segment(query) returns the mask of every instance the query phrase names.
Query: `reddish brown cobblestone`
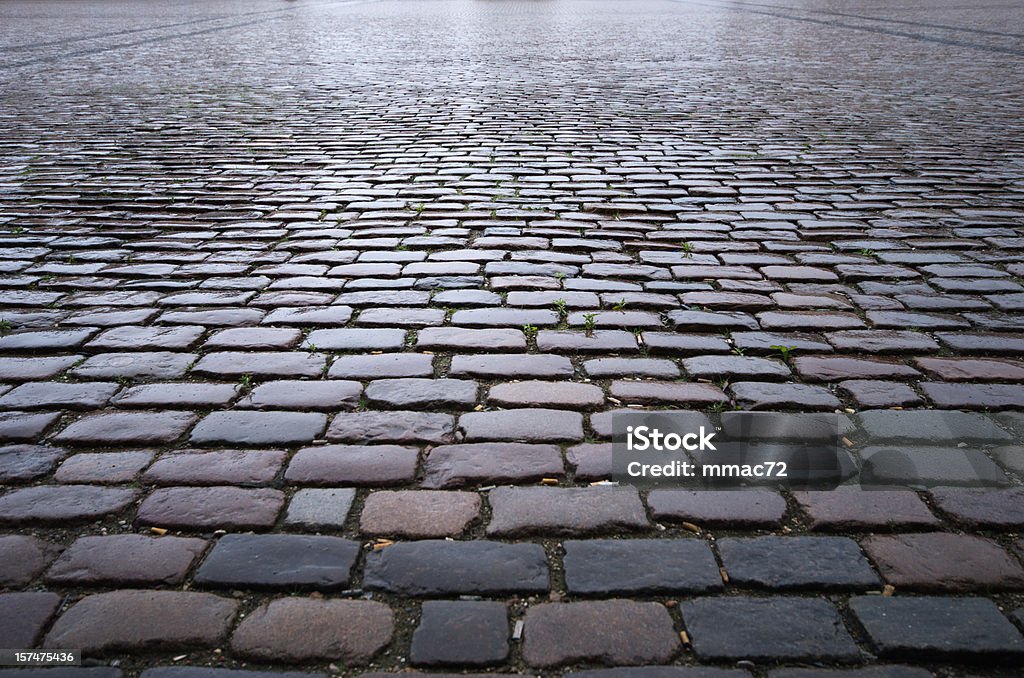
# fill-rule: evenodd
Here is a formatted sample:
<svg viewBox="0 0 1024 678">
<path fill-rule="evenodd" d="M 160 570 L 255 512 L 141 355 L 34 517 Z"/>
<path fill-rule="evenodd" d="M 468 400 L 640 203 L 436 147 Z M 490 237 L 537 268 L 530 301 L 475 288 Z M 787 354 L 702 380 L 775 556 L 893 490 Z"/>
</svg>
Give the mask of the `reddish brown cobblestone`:
<svg viewBox="0 0 1024 678">
<path fill-rule="evenodd" d="M 188 530 L 215 529 L 248 529 L 267 528 L 273 525 L 284 502 L 283 494 L 279 490 L 265 489 L 246 489 L 228 486 L 198 488 L 176 487 L 156 490 L 145 499 L 139 508 L 136 521 L 140 525 L 164 528 L 180 528 Z"/>
<path fill-rule="evenodd" d="M 383 604 L 369 601 L 325 600 L 306 598 L 286 598 L 272 601 L 256 610 L 241 623 L 233 634 L 231 642 L 233 651 L 241 656 L 258 661 L 280 663 L 296 663 L 320 660 L 339 661 L 347 665 L 364 665 L 390 641 L 394 624 L 392 612 Z"/>
<path fill-rule="evenodd" d="M 680 648 L 679 637 L 674 631 L 672 619 L 664 607 L 656 603 L 643 603 L 624 600 L 554 604 L 545 604 L 530 609 L 527 614 L 525 628 L 524 658 L 529 665 L 539 667 L 551 667 L 583 661 L 612 665 L 630 665 L 657 664 L 669 661 Z"/>
<path fill-rule="evenodd" d="M 886 531 L 902 528 L 924 528 L 938 525 L 940 521 L 929 510 L 927 506 L 914 492 L 898 490 L 894 491 L 875 490 L 867 492 L 819 491 L 794 492 L 794 497 L 808 517 L 811 530 L 863 530 Z"/>
<path fill-rule="evenodd" d="M 429 491 L 384 491 L 371 494 L 365 501 L 360 521 L 360 531 L 368 535 L 396 536 L 407 538 L 420 538 L 458 536 L 478 515 L 481 504 L 480 497 L 476 493 Z"/>
<path fill-rule="evenodd" d="M 1019 589 L 1024 587 L 1024 571 L 1018 562 L 992 540 L 974 536 L 939 533 L 925 533 L 890 536 L 873 536 L 864 543 L 865 551 L 875 562 L 884 578 L 893 585 L 914 589 L 960 591 L 980 589 Z"/>
<path fill-rule="evenodd" d="M 949 488 L 932 491 L 932 496 L 940 509 L 967 526 L 1012 530 L 1024 524 L 1024 492 L 1019 488 L 1000 490 L 980 490 L 970 489 L 966 490 Z"/>
<path fill-rule="evenodd" d="M 145 652 L 215 647 L 225 637 L 237 612 L 238 602 L 204 593 L 169 591 L 117 591 L 86 596 L 61 615 L 46 637 L 44 646 L 51 648 L 78 648 L 93 655 L 102 655 L 120 651 Z"/>
<path fill-rule="evenodd" d="M 205 549 L 208 544 L 202 539 L 170 537 L 157 538 L 140 535 L 127 534 L 109 536 L 81 537 L 69 546 L 46 572 L 47 582 L 83 585 L 96 585 L 107 584 L 123 586 L 167 584 L 180 584 L 192 564 Z"/>
<path fill-rule="evenodd" d="M 108 488 L 89 485 L 65 485 L 61 486 L 38 486 L 11 490 L 0 497 L 0 524 L 12 525 L 33 524 L 44 524 L 63 525 L 90 521 L 123 511 L 139 495 L 136 490 L 120 488 Z"/>
</svg>

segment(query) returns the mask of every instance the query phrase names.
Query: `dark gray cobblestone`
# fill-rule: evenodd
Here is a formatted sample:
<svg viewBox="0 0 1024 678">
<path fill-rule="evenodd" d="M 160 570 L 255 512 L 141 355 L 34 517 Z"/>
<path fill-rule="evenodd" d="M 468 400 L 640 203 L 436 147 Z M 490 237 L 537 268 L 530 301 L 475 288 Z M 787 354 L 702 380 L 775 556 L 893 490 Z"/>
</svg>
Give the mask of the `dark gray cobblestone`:
<svg viewBox="0 0 1024 678">
<path fill-rule="evenodd" d="M 548 589 L 547 562 L 541 547 L 531 544 L 506 544 L 486 541 L 458 542 L 431 540 L 397 544 L 372 553 L 367 558 L 364 583 L 367 588 L 414 596 L 429 596 L 459 594 L 489 594 L 544 591 Z"/>
<path fill-rule="evenodd" d="M 758 659 L 763 660 L 855 660 L 860 655 L 857 647 L 846 630 L 835 608 L 825 600 L 797 598 L 736 598 L 701 599 L 682 605 L 683 616 L 694 642 L 694 650 L 700 658 L 714 660 Z"/>
<path fill-rule="evenodd" d="M 359 552 L 359 545 L 355 542 L 327 536 L 283 535 L 226 535 L 220 538 L 195 573 L 194 582 L 203 587 L 268 587 L 293 589 L 303 587 L 314 587 L 322 589 L 343 588 L 348 584 L 351 571 Z"/>
<path fill-rule="evenodd" d="M 718 546 L 724 567 L 731 582 L 741 586 L 774 589 L 789 589 L 800 588 L 831 589 L 842 588 L 861 589 L 879 585 L 879 581 L 855 541 L 842 537 L 767 537 L 719 539 Z"/>
<path fill-rule="evenodd" d="M 227 678 L 390 675 L 407 670 L 663 678 L 1017 676 L 1022 662 L 1024 478 L 1024 137 L 1021 3 L 776 2 L 367 0 L 179 4 L 8 1 L 0 17 L 0 646 L 78 646 L 97 667 L 19 672 L 9 678 Z M 753 435 L 768 439 L 795 414 L 850 415 L 840 443 L 884 490 L 708 491 L 608 487 L 613 413 L 671 409 L 733 432 L 737 410 L 764 411 Z"/>
<path fill-rule="evenodd" d="M 995 661 L 1011 661 L 1024 651 L 1024 639 L 991 601 L 977 598 L 940 598 L 928 597 L 906 598 L 865 597 L 850 600 L 851 610 L 867 632 L 876 650 L 884 657 L 913 658 L 928 655 L 932 657 L 953 657 L 961 655 L 989 658 Z"/>
</svg>

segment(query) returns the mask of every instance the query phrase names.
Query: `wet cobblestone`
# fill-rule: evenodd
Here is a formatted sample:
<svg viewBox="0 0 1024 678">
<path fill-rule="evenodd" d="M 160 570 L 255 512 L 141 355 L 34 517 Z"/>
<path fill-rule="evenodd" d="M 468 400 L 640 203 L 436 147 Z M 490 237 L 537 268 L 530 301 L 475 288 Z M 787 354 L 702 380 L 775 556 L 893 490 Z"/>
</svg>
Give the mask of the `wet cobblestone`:
<svg viewBox="0 0 1024 678">
<path fill-rule="evenodd" d="M 81 647 L 92 667 L 0 673 L 0 678 L 228 678 L 387 675 L 417 669 L 617 678 L 1018 675 L 1022 664 L 1024 479 L 1024 117 L 1024 3 L 967 3 L 525 0 L 303 0 L 167 4 L 11 0 L 0 5 L 0 647 Z M 886 488 L 878 492 L 609 488 L 613 412 L 687 411 L 693 422 L 733 430 L 736 410 L 764 412 L 756 434 L 771 439 L 778 422 L 815 428 L 797 414 L 848 415 L 843 454 Z"/>
</svg>

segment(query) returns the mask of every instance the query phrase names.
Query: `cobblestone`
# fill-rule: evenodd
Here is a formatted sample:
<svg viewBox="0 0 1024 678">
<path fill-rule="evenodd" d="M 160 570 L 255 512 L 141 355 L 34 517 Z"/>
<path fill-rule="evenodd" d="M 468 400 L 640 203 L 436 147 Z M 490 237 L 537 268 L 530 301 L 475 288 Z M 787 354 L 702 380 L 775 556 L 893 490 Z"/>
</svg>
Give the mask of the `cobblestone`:
<svg viewBox="0 0 1024 678">
<path fill-rule="evenodd" d="M 485 666 L 503 663 L 509 652 L 507 611 L 504 603 L 487 601 L 428 601 L 423 604 L 420 622 L 412 637 L 410 653 L 411 663 L 421 666 Z"/>
<path fill-rule="evenodd" d="M 895 330 L 884 331 L 878 330 L 851 330 L 829 333 L 825 336 L 835 348 L 842 351 L 855 351 L 863 353 L 912 353 L 937 351 L 939 347 L 937 343 L 926 335 L 915 332 Z"/>
<path fill-rule="evenodd" d="M 781 597 L 763 598 L 736 597 L 699 599 L 681 604 L 683 617 L 693 641 L 694 651 L 700 659 L 723 661 L 742 659 L 755 660 L 854 660 L 860 654 L 834 607 L 825 600 Z M 776 623 L 785 618 L 785 624 Z"/>
<path fill-rule="evenodd" d="M 74 422 L 54 437 L 54 441 L 82 445 L 89 444 L 132 445 L 173 442 L 182 436 L 196 421 L 196 417 L 190 413 L 184 412 L 105 412 L 86 416 Z"/>
<path fill-rule="evenodd" d="M 141 385 L 122 389 L 112 401 L 115 406 L 126 408 L 137 407 L 198 408 L 226 406 L 240 394 L 235 384 L 195 383 L 158 383 Z"/>
<path fill-rule="evenodd" d="M 277 450 L 224 450 L 206 451 L 185 449 L 178 452 L 165 454 L 158 459 L 144 472 L 142 479 L 148 483 L 165 486 L 182 485 L 233 485 L 248 486 L 269 484 L 276 476 L 284 461 L 285 453 Z"/>
<path fill-rule="evenodd" d="M 421 350 L 476 350 L 504 352 L 525 351 L 527 343 L 522 332 L 516 329 L 469 329 L 453 327 L 428 328 L 418 333 L 416 347 Z"/>
<path fill-rule="evenodd" d="M 579 413 L 539 408 L 525 408 L 490 412 L 471 412 L 459 418 L 459 427 L 463 440 L 468 442 L 481 441 L 509 441 L 545 443 L 550 442 L 575 442 L 583 439 L 582 417 Z"/>
<path fill-rule="evenodd" d="M 328 445 L 300 449 L 292 458 L 285 473 L 285 479 L 290 482 L 305 485 L 387 485 L 402 484 L 412 480 L 416 473 L 418 461 L 417 449 L 394 445 Z"/>
<path fill-rule="evenodd" d="M 517 442 L 480 442 L 437 447 L 431 450 L 424 465 L 423 485 L 428 489 L 459 488 L 466 485 L 493 482 L 511 482 L 563 476 L 562 458 L 557 447 L 552 444 L 528 444 Z"/>
<path fill-rule="evenodd" d="M 626 403 L 649 404 L 665 404 L 682 407 L 697 407 L 729 402 L 720 388 L 711 384 L 695 383 L 632 381 L 616 381 L 611 384 L 609 391 L 612 396 Z"/>
<path fill-rule="evenodd" d="M 206 542 L 201 539 L 172 537 L 154 538 L 141 535 L 127 534 L 121 535 L 81 537 L 69 546 L 46 572 L 47 582 L 91 586 L 106 584 L 118 586 L 173 585 L 182 583 L 191 565 L 206 548 Z"/>
<path fill-rule="evenodd" d="M 299 490 L 291 498 L 284 521 L 286 525 L 313 528 L 342 528 L 355 498 L 355 490 L 351 488 L 308 488 Z"/>
<path fill-rule="evenodd" d="M 595 385 L 566 382 L 522 381 L 494 385 L 488 392 L 487 401 L 497 406 L 514 407 L 551 407 L 581 410 L 593 409 L 602 405 L 604 401 L 604 393 Z"/>
<path fill-rule="evenodd" d="M 326 416 L 318 413 L 301 412 L 265 411 L 259 412 L 231 411 L 229 412 L 214 412 L 206 416 L 192 431 L 190 442 L 198 444 L 223 443 L 246 445 L 280 445 L 311 442 L 323 432 L 326 426 Z"/>
<path fill-rule="evenodd" d="M 570 377 L 574 372 L 571 361 L 563 356 L 540 354 L 498 354 L 494 355 L 456 355 L 451 360 L 450 375 L 454 377 L 497 378 L 547 378 Z"/>
<path fill-rule="evenodd" d="M 272 381 L 261 384 L 248 396 L 239 401 L 235 407 L 265 410 L 272 409 L 326 411 L 336 411 L 346 409 L 353 409 L 358 405 L 362 387 L 360 383 L 352 381 L 295 381 Z"/>
<path fill-rule="evenodd" d="M 630 359 L 604 358 L 585 361 L 583 367 L 589 377 L 596 378 L 631 376 L 640 376 L 665 379 L 675 378 L 679 376 L 679 368 L 669 360 L 636 358 Z"/>
<path fill-rule="evenodd" d="M 60 605 L 60 598 L 56 593 L 42 592 L 18 592 L 0 594 L 0 636 L 5 643 L 21 649 L 36 647 L 46 626 Z"/>
<path fill-rule="evenodd" d="M 98 382 L 74 383 L 35 382 L 21 385 L 6 393 L 0 399 L 0 409 L 11 410 L 54 409 L 96 409 L 102 407 L 119 388 L 117 384 Z"/>
<path fill-rule="evenodd" d="M 137 492 L 131 489 L 98 487 L 91 485 L 65 485 L 61 486 L 36 486 L 10 491 L 0 497 L 0 524 L 48 524 L 59 525 L 85 522 L 123 511 L 136 498 Z"/>
<path fill-rule="evenodd" d="M 90 357 L 71 371 L 74 376 L 85 379 L 173 379 L 184 377 L 187 370 L 197 357 L 195 354 L 187 354 L 164 351 L 157 352 L 140 352 L 136 353 L 120 352 L 105 353 Z"/>
<path fill-rule="evenodd" d="M 143 652 L 212 648 L 225 637 L 237 612 L 238 602 L 204 593 L 169 591 L 116 591 L 86 596 L 59 617 L 45 639 L 44 646 L 50 648 L 78 648 L 93 655 L 104 655 L 120 651 Z"/>
<path fill-rule="evenodd" d="M 478 387 L 476 383 L 468 380 L 446 379 L 382 379 L 371 382 L 366 389 L 365 396 L 370 404 L 382 408 L 435 408 L 470 407 L 476 402 Z"/>
<path fill-rule="evenodd" d="M 602 595 L 688 593 L 705 593 L 722 589 L 722 581 L 715 558 L 705 542 L 699 540 L 572 540 L 564 542 L 565 555 L 564 562 L 567 591 L 575 595 Z"/>
<path fill-rule="evenodd" d="M 1018 562 L 993 541 L 980 537 L 932 532 L 932 533 L 874 536 L 865 541 L 864 547 L 886 581 L 898 587 L 925 590 L 969 591 L 979 589 L 1020 589 L 1024 584 L 1024 571 Z"/>
<path fill-rule="evenodd" d="M 618 353 L 622 352 L 631 353 L 639 350 L 635 336 L 629 332 L 621 330 L 598 329 L 591 332 L 578 332 L 555 330 L 542 330 L 537 336 L 537 346 L 540 351 L 559 353 L 563 352 L 574 353 Z"/>
<path fill-rule="evenodd" d="M 241 622 L 231 638 L 232 651 L 240 655 L 257 661 L 281 663 L 295 663 L 315 661 L 338 661 L 346 665 L 364 665 L 391 641 L 394 625 L 393 615 L 388 607 L 378 602 L 347 600 L 326 600 L 307 598 L 284 598 L 275 600 L 258 608 Z"/>
<path fill-rule="evenodd" d="M 911 407 L 922 404 L 922 400 L 913 388 L 905 384 L 884 381 L 855 379 L 839 382 L 839 390 L 845 393 L 858 407 L 867 408 L 902 407 Z"/>
<path fill-rule="evenodd" d="M 548 667 L 581 662 L 621 665 L 659 664 L 670 660 L 679 649 L 679 639 L 673 628 L 673 623 L 666 609 L 657 603 L 645 603 L 622 600 L 602 601 L 539 605 L 528 610 L 525 625 L 524 659 L 531 666 Z"/>
<path fill-rule="evenodd" d="M 915 410 L 911 411 L 873 411 L 861 413 L 858 417 L 861 426 L 873 441 L 898 441 L 915 442 L 919 444 L 972 442 L 985 443 L 1008 442 L 1013 438 L 991 418 L 980 414 L 964 412 L 948 412 Z"/>
<path fill-rule="evenodd" d="M 351 413 L 339 413 L 334 416 L 326 434 L 327 439 L 331 441 L 357 443 L 443 443 L 452 441 L 454 433 L 454 417 L 446 414 L 405 411 L 389 412 L 366 411 Z"/>
<path fill-rule="evenodd" d="M 900 665 L 879 665 L 863 668 L 841 669 L 807 668 L 780 669 L 771 671 L 768 675 L 772 678 L 928 678 L 934 674 L 926 669 Z"/>
<path fill-rule="evenodd" d="M 363 584 L 366 588 L 411 596 L 440 596 L 456 594 L 490 595 L 518 592 L 547 592 L 549 585 L 548 565 L 543 549 L 537 544 L 508 544 L 485 541 L 471 541 L 467 542 L 436 540 L 399 543 L 367 555 Z"/>
<path fill-rule="evenodd" d="M 400 354 L 363 355 L 341 356 L 332 361 L 328 376 L 333 379 L 353 379 L 357 380 L 395 378 L 429 377 L 433 375 L 432 356 L 423 354 Z"/>
<path fill-rule="evenodd" d="M 58 547 L 38 538 L 24 535 L 0 535 L 0 586 L 14 588 L 24 586 L 33 580 L 61 551 Z"/>
<path fill-rule="evenodd" d="M 938 446 L 898 446 L 872 446 L 863 448 L 859 453 L 863 460 L 861 480 L 870 486 L 961 486 L 971 487 L 1005 485 L 1008 481 L 1003 471 L 980 450 Z"/>
<path fill-rule="evenodd" d="M 1003 490 L 982 490 L 938 489 L 932 491 L 932 496 L 938 508 L 962 523 L 975 528 L 979 527 L 1012 530 L 1024 524 L 1024 498 L 1021 487 Z"/>
<path fill-rule="evenodd" d="M 321 589 L 343 588 L 348 584 L 351 571 L 359 554 L 359 543 L 331 536 L 279 535 L 241 535 L 229 534 L 220 538 L 195 573 L 194 581 L 201 586 L 257 588 L 285 588 L 290 590 L 306 587 Z"/>
<path fill-rule="evenodd" d="M 977 658 L 1008 659 L 1024 652 L 1024 641 L 1020 634 L 991 601 L 977 598 L 895 597 L 868 597 L 853 598 L 850 602 L 850 609 L 866 630 L 874 646 L 882 657 L 911 659 L 927 656 L 933 659 L 946 659 L 965 655 Z"/>
<path fill-rule="evenodd" d="M 363 534 L 374 536 L 395 536 L 403 538 L 458 537 L 470 522 L 477 518 L 481 507 L 480 497 L 476 493 L 431 491 L 382 491 L 371 494 L 365 501 L 360 520 L 360 529 Z"/>
<path fill-rule="evenodd" d="M 1005 675 L 1020 674 L 1024 371 L 1021 2 L 965 3 L 704 3 L 645 0 L 477 3 L 465 0 L 195 3 L 185 15 L 166 3 L 0 2 L 0 588 L 0 645 L 79 645 L 89 666 L 2 671 L 0 677 L 85 678 L 319 678 L 340 673 L 382 678 L 407 670 L 581 675 L 587 678 Z M 868 489 L 614 487 L 612 417 L 671 413 L 722 438 L 788 443 L 794 431 L 832 445 L 830 421 L 840 420 L 841 477 Z"/>
<path fill-rule="evenodd" d="M 732 527 L 739 528 L 770 527 L 780 523 L 786 511 L 786 502 L 780 495 L 770 492 L 746 492 L 703 490 L 653 490 L 647 499 L 654 519 L 676 522 L 687 522 L 706 527 Z"/>
<path fill-rule="evenodd" d="M 140 525 L 191 530 L 214 529 L 264 529 L 273 525 L 284 502 L 283 494 L 279 490 L 265 489 L 246 489 L 228 486 L 198 488 L 176 487 L 156 490 L 145 499 L 139 508 L 135 523 Z"/>
<path fill-rule="evenodd" d="M 729 387 L 735 399 L 746 409 L 755 410 L 790 409 L 798 409 L 816 411 L 837 409 L 842 403 L 825 387 L 801 384 L 770 384 L 759 382 L 736 382 Z"/>
<path fill-rule="evenodd" d="M 535 534 L 554 535 L 571 535 L 617 531 L 641 530 L 648 527 L 648 520 L 635 488 L 528 488 L 502 487 L 491 491 L 489 496 L 493 517 L 487 529 L 488 535 L 512 537 Z"/>
<path fill-rule="evenodd" d="M 566 448 L 565 455 L 567 465 L 574 470 L 574 478 L 579 481 L 598 481 L 607 480 L 613 473 L 613 449 L 610 443 L 585 443 Z"/>
<path fill-rule="evenodd" d="M 699 379 L 723 378 L 728 379 L 761 379 L 767 381 L 783 380 L 789 377 L 791 373 L 788 367 L 783 363 L 764 358 L 740 356 L 700 356 L 682 360 L 683 367 L 689 376 Z"/>
<path fill-rule="evenodd" d="M 60 448 L 32 445 L 8 445 L 0 448 L 0 481 L 7 483 L 31 480 L 43 476 L 52 471 L 59 461 L 68 453 Z"/>
<path fill-rule="evenodd" d="M 938 525 L 940 521 L 929 510 L 926 504 L 912 491 L 892 490 L 894 491 L 876 490 L 868 492 L 848 491 L 815 491 L 795 492 L 794 497 L 808 517 L 811 529 L 836 531 L 855 530 L 886 531 L 901 528 L 924 528 Z"/>
<path fill-rule="evenodd" d="M 920 372 L 902 363 L 894 361 L 871 360 L 834 356 L 821 357 L 809 356 L 794 358 L 794 364 L 798 373 L 806 380 L 816 382 L 824 381 L 828 382 L 852 379 L 911 379 L 920 376 Z"/>
<path fill-rule="evenodd" d="M 718 540 L 718 548 L 723 564 L 731 582 L 741 586 L 749 586 L 780 590 L 802 588 L 829 589 L 865 589 L 876 585 L 880 582 L 854 540 L 843 537 L 784 537 L 766 536 L 753 538 L 728 538 Z"/>
<path fill-rule="evenodd" d="M 1024 386 L 1005 384 L 975 384 L 922 382 L 919 387 L 938 408 L 994 411 L 999 410 L 1017 410 L 1024 409 Z"/>
</svg>

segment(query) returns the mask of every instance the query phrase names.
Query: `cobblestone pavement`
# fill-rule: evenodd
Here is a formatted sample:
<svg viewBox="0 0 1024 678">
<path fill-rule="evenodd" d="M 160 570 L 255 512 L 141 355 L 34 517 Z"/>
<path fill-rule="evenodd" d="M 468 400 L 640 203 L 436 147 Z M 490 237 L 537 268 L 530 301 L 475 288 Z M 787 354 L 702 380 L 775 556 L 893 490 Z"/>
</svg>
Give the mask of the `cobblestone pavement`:
<svg viewBox="0 0 1024 678">
<path fill-rule="evenodd" d="M 717 422 L 733 410 L 863 414 L 857 434 L 898 441 L 904 428 L 948 409 L 934 441 L 961 442 L 983 427 L 998 440 L 1024 428 L 1024 1 L 698 0 L 104 2 L 86 0 L 0 4 L 0 504 L 0 647 L 80 647 L 93 668 L 44 677 L 240 678 L 195 667 L 356 675 L 404 670 L 544 673 L 592 678 L 889 677 L 1020 675 L 1024 622 L 1024 449 L 1012 445 L 907 449 L 927 472 L 930 488 L 877 492 L 702 492 L 607 487 L 611 411 L 642 408 L 702 411 Z M 960 491 L 967 469 L 983 473 L 994 488 Z"/>
</svg>

